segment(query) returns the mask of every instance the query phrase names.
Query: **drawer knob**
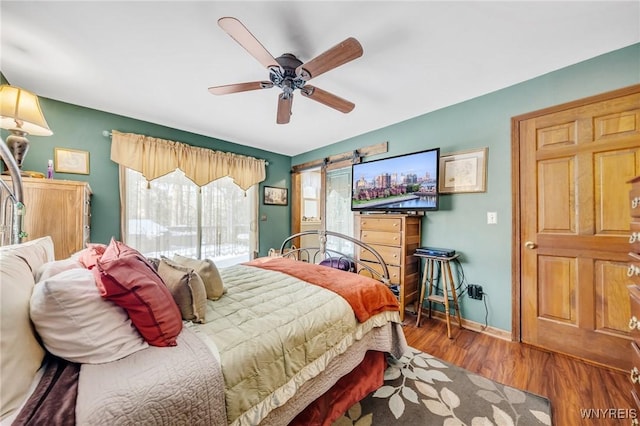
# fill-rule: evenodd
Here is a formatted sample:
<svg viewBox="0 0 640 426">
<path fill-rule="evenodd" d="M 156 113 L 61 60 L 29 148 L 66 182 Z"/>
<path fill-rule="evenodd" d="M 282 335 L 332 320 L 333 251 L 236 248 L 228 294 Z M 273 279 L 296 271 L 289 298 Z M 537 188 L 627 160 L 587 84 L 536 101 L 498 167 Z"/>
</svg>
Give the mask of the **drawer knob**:
<svg viewBox="0 0 640 426">
<path fill-rule="evenodd" d="M 634 197 L 631 201 L 631 208 L 634 209 L 640 206 L 640 197 Z"/>
<path fill-rule="evenodd" d="M 630 235 L 629 242 L 629 243 L 633 244 L 634 243 L 639 240 L 640 240 L 640 233 L 636 232 L 634 232 Z"/>
<path fill-rule="evenodd" d="M 630 378 L 633 384 L 635 384 L 639 382 L 640 380 L 640 372 L 637 367 L 633 367 L 630 372 Z"/>
<path fill-rule="evenodd" d="M 640 275 L 640 267 L 633 265 L 629 265 L 628 271 L 627 272 L 627 276 L 629 277 L 633 277 L 635 274 L 635 276 Z"/>
<path fill-rule="evenodd" d="M 631 317 L 631 318 L 628 325 L 630 330 L 640 330 L 640 323 L 635 315 Z"/>
</svg>

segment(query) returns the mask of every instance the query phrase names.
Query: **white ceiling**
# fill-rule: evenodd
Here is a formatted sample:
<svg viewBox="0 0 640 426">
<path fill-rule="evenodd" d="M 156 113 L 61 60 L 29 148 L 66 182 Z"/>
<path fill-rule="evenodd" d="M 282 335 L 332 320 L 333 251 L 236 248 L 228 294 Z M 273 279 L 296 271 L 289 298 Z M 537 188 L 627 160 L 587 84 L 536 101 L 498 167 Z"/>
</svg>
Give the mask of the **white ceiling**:
<svg viewBox="0 0 640 426">
<path fill-rule="evenodd" d="M 40 96 L 130 117 L 283 154 L 294 155 L 393 124 L 536 77 L 549 72 L 640 41 L 640 1 L 584 1 L 498 1 L 336 1 L 235 2 L 209 1 L 183 2 L 179 1 L 0 1 L 1 35 L 1 71 L 11 84 L 33 91 Z M 275 123 L 278 88 L 219 96 L 208 93 L 209 86 L 268 79 L 268 72 L 216 24 L 223 15 L 237 17 L 274 57 L 291 52 L 305 62 L 352 35 L 363 45 L 364 56 L 311 80 L 311 84 L 357 104 L 352 112 L 346 115 L 295 93 L 291 123 L 282 126 Z"/>
</svg>

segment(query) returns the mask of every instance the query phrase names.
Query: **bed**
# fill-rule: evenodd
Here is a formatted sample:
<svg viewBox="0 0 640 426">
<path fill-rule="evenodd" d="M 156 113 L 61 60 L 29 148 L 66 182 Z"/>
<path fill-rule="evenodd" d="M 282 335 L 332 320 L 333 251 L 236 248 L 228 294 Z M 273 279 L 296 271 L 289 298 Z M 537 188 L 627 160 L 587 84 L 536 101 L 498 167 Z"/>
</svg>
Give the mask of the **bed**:
<svg viewBox="0 0 640 426">
<path fill-rule="evenodd" d="M 164 274 L 168 284 L 170 277 L 161 269 L 168 260 L 147 259 L 117 240 L 107 245 L 93 245 L 68 259 L 53 261 L 53 245 L 49 237 L 0 248 L 1 331 L 0 340 L 2 424 L 168 424 L 239 425 L 328 424 L 382 383 L 388 353 L 399 358 L 406 349 L 397 303 L 384 276 L 373 279 L 366 266 L 358 266 L 357 259 L 326 247 L 326 237 L 343 239 L 351 244 L 363 244 L 340 234 L 318 232 L 319 247 L 289 250 L 290 255 L 266 257 L 219 270 L 219 294 L 196 304 L 195 285 L 189 287 L 192 300 L 186 304 L 173 293 L 161 299 L 161 314 L 180 312 L 179 324 L 159 318 L 153 325 L 140 323 L 141 313 L 117 298 L 125 297 L 108 286 L 122 285 L 127 280 L 139 284 Z M 163 328 L 164 347 L 145 334 L 154 327 Z M 198 268 L 184 266 L 182 277 L 199 277 Z M 282 249 L 297 237 L 293 236 L 283 242 Z M 117 260 L 105 259 L 115 251 Z M 183 310 L 191 309 L 188 321 Z M 108 268 L 117 263 L 119 272 Z M 120 330 L 106 329 L 120 324 Z"/>
<path fill-rule="evenodd" d="M 274 255 L 218 270 L 211 261 L 181 258 L 149 259 L 119 241 L 91 245 L 68 259 L 54 260 L 53 242 L 49 236 L 21 243 L 20 214 L 22 198 L 19 171 L 2 140 L 0 153 L 13 178 L 13 191 L 6 184 L 0 191 L 5 193 L 2 230 L 10 229 L 9 238 L 0 241 L 0 416 L 1 425 L 74 424 L 82 425 L 149 424 L 238 425 L 329 424 L 356 402 L 381 385 L 388 355 L 399 357 L 407 350 L 395 297 L 389 287 L 388 273 L 379 253 L 354 238 L 326 231 L 310 231 L 288 237 Z M 330 239 L 342 246 L 358 246 L 370 250 L 381 266 L 376 268 L 336 249 Z M 316 233 L 319 246 L 296 248 L 291 245 L 307 233 Z"/>
</svg>

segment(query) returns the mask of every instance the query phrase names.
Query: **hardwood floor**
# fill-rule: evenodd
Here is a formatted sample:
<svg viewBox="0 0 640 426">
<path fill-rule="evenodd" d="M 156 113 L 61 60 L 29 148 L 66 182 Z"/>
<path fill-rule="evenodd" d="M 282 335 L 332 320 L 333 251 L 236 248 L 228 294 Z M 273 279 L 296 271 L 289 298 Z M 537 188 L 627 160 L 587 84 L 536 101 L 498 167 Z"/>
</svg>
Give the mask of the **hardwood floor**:
<svg viewBox="0 0 640 426">
<path fill-rule="evenodd" d="M 452 324 L 452 339 L 447 338 L 445 322 L 423 316 L 421 327 L 415 327 L 415 315 L 406 313 L 404 323 L 404 332 L 409 345 L 451 363 L 498 382 L 546 397 L 551 401 L 553 424 L 559 426 L 590 425 L 632 425 L 632 417 L 639 416 L 630 393 L 631 384 L 627 374 L 595 366 L 567 356 L 546 352 L 520 343 L 507 341 L 466 329 L 461 330 Z M 585 419 L 582 410 L 591 410 L 591 419 Z"/>
</svg>

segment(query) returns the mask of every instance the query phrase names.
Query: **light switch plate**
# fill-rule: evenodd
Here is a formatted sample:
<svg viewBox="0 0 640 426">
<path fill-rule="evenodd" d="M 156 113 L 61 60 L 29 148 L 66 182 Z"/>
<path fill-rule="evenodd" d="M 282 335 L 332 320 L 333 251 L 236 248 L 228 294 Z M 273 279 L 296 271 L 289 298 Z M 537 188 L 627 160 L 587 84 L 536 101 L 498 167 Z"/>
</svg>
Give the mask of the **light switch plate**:
<svg viewBox="0 0 640 426">
<path fill-rule="evenodd" d="M 497 212 L 487 212 L 487 224 L 497 224 Z"/>
</svg>

